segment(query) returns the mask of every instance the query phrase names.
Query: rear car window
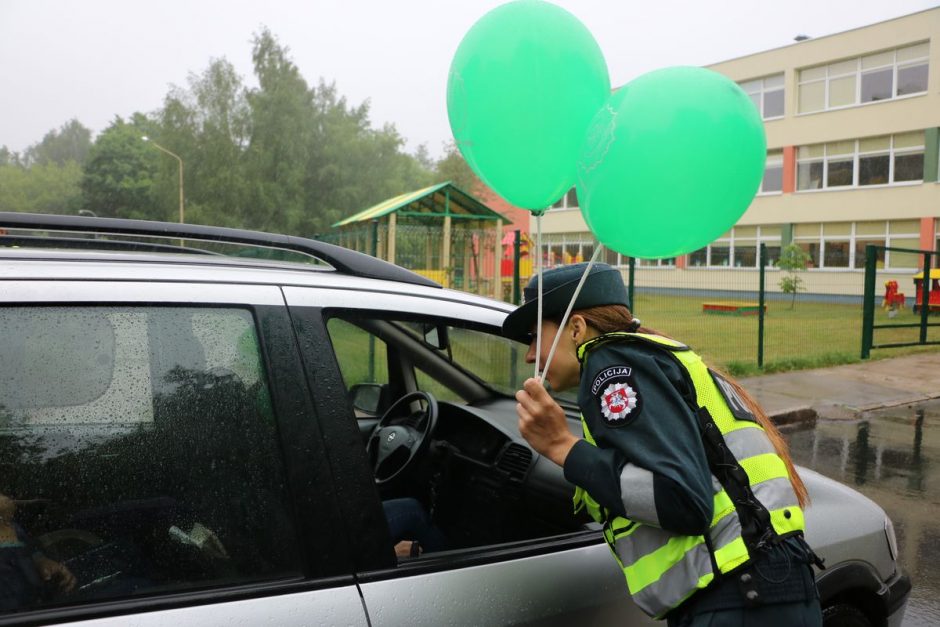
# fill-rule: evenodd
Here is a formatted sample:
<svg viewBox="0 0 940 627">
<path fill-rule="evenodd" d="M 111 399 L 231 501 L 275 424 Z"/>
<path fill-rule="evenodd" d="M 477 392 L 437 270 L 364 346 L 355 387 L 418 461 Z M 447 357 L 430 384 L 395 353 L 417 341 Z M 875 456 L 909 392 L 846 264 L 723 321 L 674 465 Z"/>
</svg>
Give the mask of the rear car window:
<svg viewBox="0 0 940 627">
<path fill-rule="evenodd" d="M 0 307 L 0 519 L 0 613 L 217 586 L 299 575 L 297 538 L 290 518 L 273 412 L 252 313 L 246 310 L 172 307 Z"/>
</svg>

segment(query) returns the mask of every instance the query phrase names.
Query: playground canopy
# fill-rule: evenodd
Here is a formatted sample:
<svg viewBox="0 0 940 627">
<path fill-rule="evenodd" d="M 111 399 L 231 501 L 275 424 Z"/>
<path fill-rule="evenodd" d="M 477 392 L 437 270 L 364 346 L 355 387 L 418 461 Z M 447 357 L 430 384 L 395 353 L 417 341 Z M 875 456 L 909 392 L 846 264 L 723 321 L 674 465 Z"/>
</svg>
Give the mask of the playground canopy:
<svg viewBox="0 0 940 627">
<path fill-rule="evenodd" d="M 448 181 L 390 198 L 333 224 L 335 232 L 327 238 L 343 246 L 371 254 L 415 271 L 446 286 L 501 298 L 503 293 L 498 252 L 506 217 L 488 207 L 476 198 Z"/>
</svg>

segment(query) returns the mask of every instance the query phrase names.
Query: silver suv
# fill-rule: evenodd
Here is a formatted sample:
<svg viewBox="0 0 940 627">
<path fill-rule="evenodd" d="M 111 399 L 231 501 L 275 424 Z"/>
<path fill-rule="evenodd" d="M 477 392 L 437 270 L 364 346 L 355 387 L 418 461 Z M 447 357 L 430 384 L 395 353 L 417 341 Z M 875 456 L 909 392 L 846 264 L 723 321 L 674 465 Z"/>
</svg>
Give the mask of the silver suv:
<svg viewBox="0 0 940 627">
<path fill-rule="evenodd" d="M 518 434 L 513 393 L 529 373 L 522 346 L 499 336 L 509 305 L 450 290 L 394 265 L 321 242 L 238 230 L 96 218 L 0 214 L 0 380 L 0 624 L 189 625 L 359 625 L 652 624 L 630 601 L 624 582 L 595 525 L 572 511 L 572 489 L 557 466 L 535 453 Z M 804 469 L 813 504 L 807 511 L 808 539 L 829 565 L 818 578 L 829 625 L 899 625 L 911 583 L 897 564 L 894 532 L 882 509 L 853 490 Z M 579 429 L 576 406 L 567 404 L 573 430 Z"/>
</svg>

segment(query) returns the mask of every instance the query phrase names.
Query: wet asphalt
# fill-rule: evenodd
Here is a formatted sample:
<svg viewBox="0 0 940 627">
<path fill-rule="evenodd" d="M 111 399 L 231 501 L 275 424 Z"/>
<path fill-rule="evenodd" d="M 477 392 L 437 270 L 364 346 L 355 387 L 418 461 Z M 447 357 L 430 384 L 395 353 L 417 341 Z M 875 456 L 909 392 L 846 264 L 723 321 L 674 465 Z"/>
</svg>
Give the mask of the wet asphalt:
<svg viewBox="0 0 940 627">
<path fill-rule="evenodd" d="M 905 627 L 940 626 L 940 351 L 844 366 L 742 379 L 742 383 L 783 428 L 796 463 L 817 471 L 854 488 L 882 506 L 893 522 L 898 536 L 900 565 L 912 576 L 913 588 L 903 623 Z"/>
</svg>

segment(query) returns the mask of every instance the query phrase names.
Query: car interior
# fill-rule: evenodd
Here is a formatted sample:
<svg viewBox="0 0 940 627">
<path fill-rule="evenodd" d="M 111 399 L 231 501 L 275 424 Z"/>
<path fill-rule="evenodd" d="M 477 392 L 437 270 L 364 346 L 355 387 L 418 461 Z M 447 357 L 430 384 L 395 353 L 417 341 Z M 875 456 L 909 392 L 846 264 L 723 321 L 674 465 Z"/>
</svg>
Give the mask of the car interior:
<svg viewBox="0 0 940 627">
<path fill-rule="evenodd" d="M 524 361 L 526 347 L 499 336 L 496 329 L 425 318 L 379 317 L 374 313 L 336 312 L 328 319 L 327 326 L 382 500 L 406 497 L 418 500 L 448 540 L 447 549 L 455 550 L 531 540 L 582 531 L 590 519 L 572 512 L 573 487 L 565 480 L 561 469 L 535 453 L 518 434 L 514 392 L 532 371 Z M 577 409 L 570 398 L 558 398 L 568 412 L 573 429 L 578 429 Z"/>
</svg>

